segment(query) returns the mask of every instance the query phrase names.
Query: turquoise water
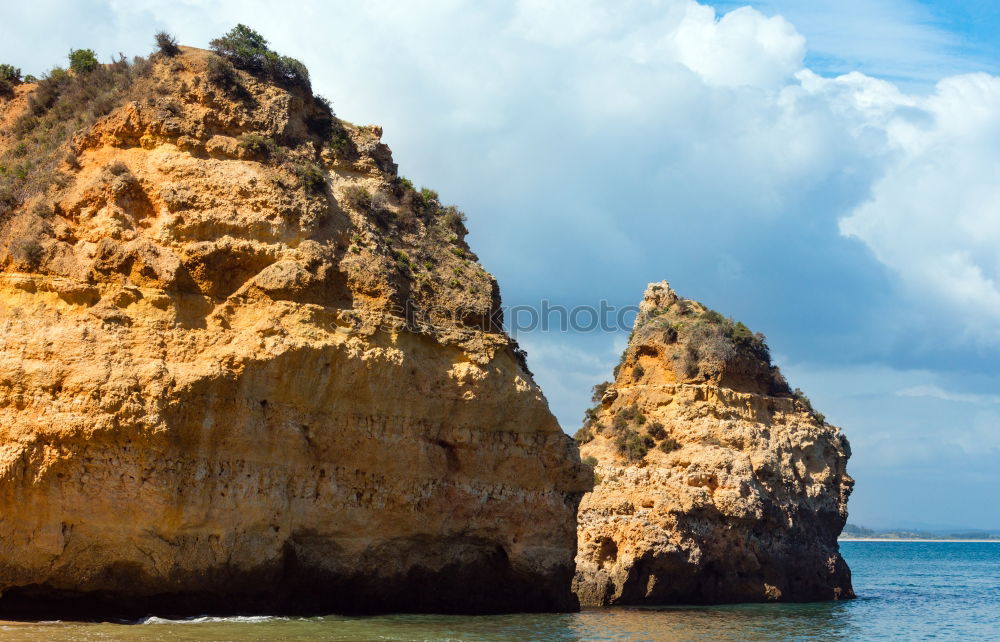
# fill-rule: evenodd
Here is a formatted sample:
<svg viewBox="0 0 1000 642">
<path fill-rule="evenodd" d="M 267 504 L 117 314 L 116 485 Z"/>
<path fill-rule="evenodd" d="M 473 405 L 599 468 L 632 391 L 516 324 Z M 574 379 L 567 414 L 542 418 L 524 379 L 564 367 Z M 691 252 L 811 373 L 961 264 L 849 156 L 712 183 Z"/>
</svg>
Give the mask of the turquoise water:
<svg viewBox="0 0 1000 642">
<path fill-rule="evenodd" d="M 852 569 L 858 599 L 842 603 L 743 605 L 649 609 L 602 609 L 562 615 L 456 616 L 409 616 L 293 618 L 201 618 L 178 622 L 153 618 L 135 624 L 29 623 L 0 624 L 0 640 L 112 641 L 252 641 L 275 640 L 309 641 L 326 640 L 543 640 L 732 639 L 971 639 L 1000 638 L 1000 543 L 843 542 L 842 551 Z"/>
</svg>

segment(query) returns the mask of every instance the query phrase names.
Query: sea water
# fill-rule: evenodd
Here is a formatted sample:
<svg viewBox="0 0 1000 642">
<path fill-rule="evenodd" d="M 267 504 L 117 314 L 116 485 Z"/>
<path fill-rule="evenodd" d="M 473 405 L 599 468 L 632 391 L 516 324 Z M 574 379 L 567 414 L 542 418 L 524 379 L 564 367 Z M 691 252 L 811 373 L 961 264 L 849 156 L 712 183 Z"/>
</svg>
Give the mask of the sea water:
<svg viewBox="0 0 1000 642">
<path fill-rule="evenodd" d="M 858 600 L 809 604 L 754 604 L 699 607 L 589 609 L 577 614 L 520 614 L 500 616 L 458 616 L 404 615 L 369 617 L 280 618 L 272 617 L 194 618 L 182 621 L 148 618 L 136 623 L 0 623 L 0 640 L 111 641 L 202 641 L 435 640 L 522 640 L 821 639 L 825 640 L 884 639 L 1000 639 L 1000 543 L 863 541 L 841 543 L 842 552 L 851 568 Z"/>
</svg>

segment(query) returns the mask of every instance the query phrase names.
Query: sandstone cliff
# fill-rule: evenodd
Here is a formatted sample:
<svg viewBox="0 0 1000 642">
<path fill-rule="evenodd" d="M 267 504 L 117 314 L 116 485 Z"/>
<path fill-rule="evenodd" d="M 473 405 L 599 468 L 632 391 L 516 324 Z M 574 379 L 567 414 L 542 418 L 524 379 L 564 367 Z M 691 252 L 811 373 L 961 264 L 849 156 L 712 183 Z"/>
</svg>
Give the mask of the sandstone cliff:
<svg viewBox="0 0 1000 642">
<path fill-rule="evenodd" d="M 582 500 L 578 517 L 579 546 L 574 586 L 583 605 L 825 600 L 853 597 L 849 570 L 838 551 L 837 537 L 846 521 L 846 504 L 854 481 L 845 472 L 850 450 L 846 438 L 814 410 L 803 394 L 790 390 L 771 360 L 763 337 L 695 302 L 679 298 L 665 282 L 649 285 L 614 382 L 595 387 L 595 405 L 577 436 L 584 458 L 595 465 L 596 487 Z"/>
<path fill-rule="evenodd" d="M 466 245 L 462 213 L 399 177 L 379 127 L 355 126 L 335 118 L 327 102 L 312 95 L 304 69 L 282 82 L 240 69 L 208 51 L 184 48 L 179 53 L 107 65 L 85 74 L 55 73 L 38 84 L 21 84 L 0 110 L 0 613 L 200 613 L 210 611 L 535 611 L 571 609 L 576 505 L 592 481 L 571 440 L 560 430 L 516 345 L 499 328 L 499 288 Z"/>
</svg>

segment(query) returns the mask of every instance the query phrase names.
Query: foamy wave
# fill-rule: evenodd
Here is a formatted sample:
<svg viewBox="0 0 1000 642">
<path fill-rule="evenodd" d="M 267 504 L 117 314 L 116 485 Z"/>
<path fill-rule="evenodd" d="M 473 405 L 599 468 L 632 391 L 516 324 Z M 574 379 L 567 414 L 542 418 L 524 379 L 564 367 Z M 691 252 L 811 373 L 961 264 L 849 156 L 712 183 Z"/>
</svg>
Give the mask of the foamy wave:
<svg viewBox="0 0 1000 642">
<path fill-rule="evenodd" d="M 286 620 L 289 618 L 272 616 L 230 616 L 226 617 L 218 616 L 204 616 L 180 619 L 171 619 L 154 616 L 150 616 L 139 621 L 138 624 L 179 624 L 188 623 L 192 624 L 213 623 L 259 623 L 271 621 L 277 621 Z"/>
</svg>

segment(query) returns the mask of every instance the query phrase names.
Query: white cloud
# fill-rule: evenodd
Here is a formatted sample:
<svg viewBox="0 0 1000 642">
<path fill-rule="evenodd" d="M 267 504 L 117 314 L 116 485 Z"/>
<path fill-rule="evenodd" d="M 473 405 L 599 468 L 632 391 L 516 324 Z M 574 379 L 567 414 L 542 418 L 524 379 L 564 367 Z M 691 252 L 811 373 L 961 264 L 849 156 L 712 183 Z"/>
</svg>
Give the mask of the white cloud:
<svg viewBox="0 0 1000 642">
<path fill-rule="evenodd" d="M 717 20 L 714 9 L 708 6 L 689 3 L 683 20 L 671 35 L 671 40 L 675 43 L 677 59 L 700 76 L 707 85 L 729 87 L 747 85 L 768 87 L 781 85 L 801 68 L 805 52 L 805 39 L 781 16 L 767 18 L 749 6 L 729 12 Z"/>
<path fill-rule="evenodd" d="M 612 7 L 594 0 L 517 0 L 515 13 L 509 25 L 510 32 L 526 39 L 556 47 L 564 47 L 590 41 L 596 37 L 605 35 L 616 26 L 632 7 Z"/>
<path fill-rule="evenodd" d="M 1000 215 L 1000 79 L 983 73 L 948 78 L 939 83 L 934 94 L 915 101 L 911 112 L 889 117 L 883 125 L 895 154 L 872 186 L 872 197 L 841 221 L 841 232 L 864 241 L 880 261 L 892 269 L 909 289 L 918 305 L 946 320 L 956 318 L 976 338 L 993 343 L 1000 339 Z"/>
<path fill-rule="evenodd" d="M 990 394 L 965 393 L 953 392 L 948 391 L 936 385 L 920 385 L 901 389 L 896 394 L 903 397 L 924 397 L 960 403 L 981 404 L 1000 404 L 1000 395 Z"/>
</svg>

